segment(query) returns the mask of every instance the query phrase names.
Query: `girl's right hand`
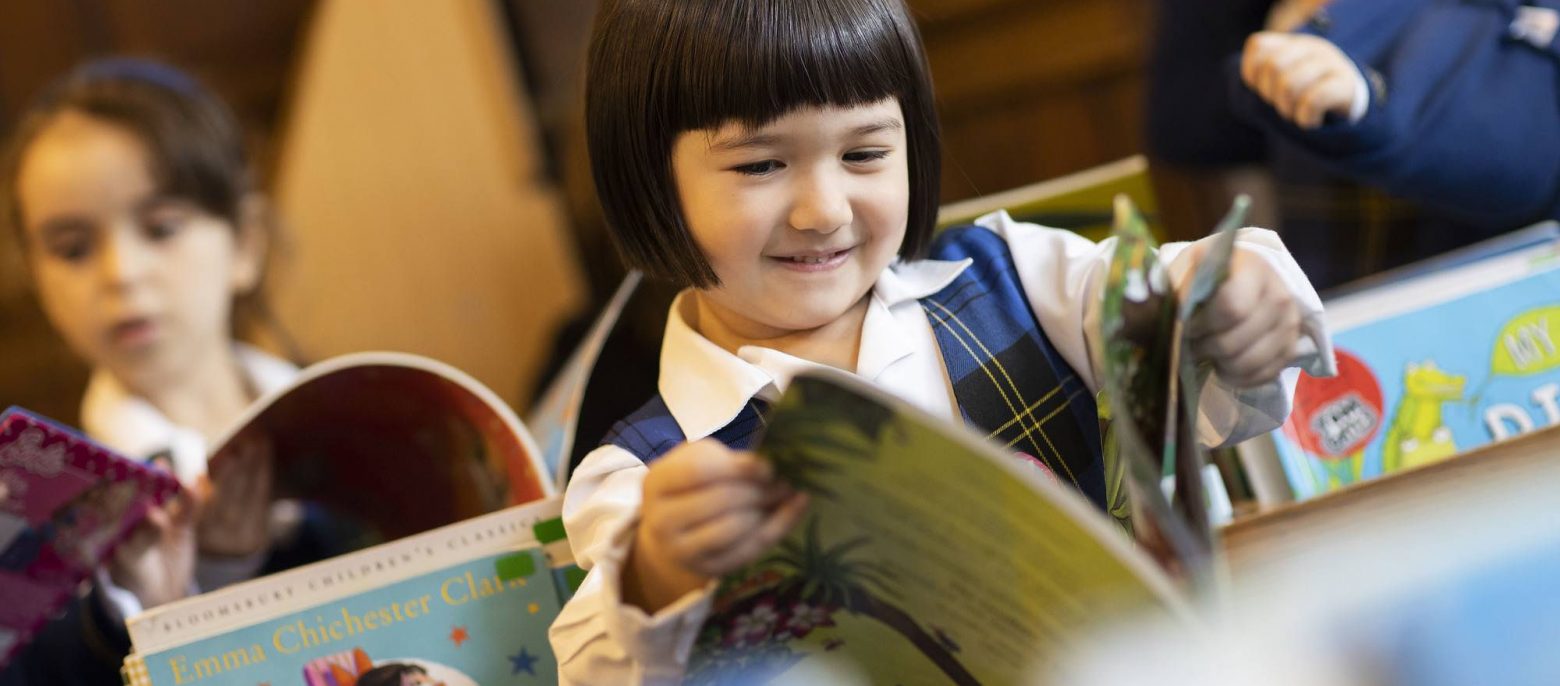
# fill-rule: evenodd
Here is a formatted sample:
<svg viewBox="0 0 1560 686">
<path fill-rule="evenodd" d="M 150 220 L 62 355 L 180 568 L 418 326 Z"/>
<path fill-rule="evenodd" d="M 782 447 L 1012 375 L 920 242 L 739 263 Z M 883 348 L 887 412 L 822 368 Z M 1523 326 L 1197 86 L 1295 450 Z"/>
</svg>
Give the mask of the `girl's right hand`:
<svg viewBox="0 0 1560 686">
<path fill-rule="evenodd" d="M 652 613 L 711 580 L 732 572 L 758 559 L 790 531 L 805 512 L 807 497 L 774 477 L 770 464 L 749 452 L 734 452 L 716 440 L 708 439 L 679 445 L 651 465 L 643 485 L 641 518 L 625 570 L 624 600 Z"/>
<path fill-rule="evenodd" d="M 110 577 L 115 584 L 133 593 L 145 609 L 183 598 L 188 594 L 193 585 L 196 557 L 195 524 L 205 500 L 209 497 L 209 489 L 202 483 L 195 488 L 183 490 L 165 505 L 152 507 L 126 540 L 116 549 L 108 565 Z"/>
</svg>

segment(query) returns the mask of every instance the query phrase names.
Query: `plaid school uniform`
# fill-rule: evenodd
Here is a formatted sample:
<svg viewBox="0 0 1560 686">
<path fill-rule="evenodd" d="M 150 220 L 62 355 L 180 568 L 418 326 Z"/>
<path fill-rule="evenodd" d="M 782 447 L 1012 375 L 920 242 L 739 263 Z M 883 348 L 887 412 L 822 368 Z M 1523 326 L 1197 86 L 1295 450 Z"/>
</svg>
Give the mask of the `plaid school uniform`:
<svg viewBox="0 0 1560 686">
<path fill-rule="evenodd" d="M 1059 479 L 1071 484 L 1104 510 L 1107 503 L 1097 408 L 1086 386 L 1046 337 L 1027 300 L 1006 241 L 983 227 L 969 226 L 943 230 L 931 246 L 930 259 L 973 262 L 945 288 L 919 300 L 934 331 L 961 415 L 969 426 L 1008 449 L 1043 464 Z M 647 404 L 614 426 L 602 442 L 624 449 L 648 464 L 687 439 L 659 394 Z M 760 433 L 765 402 L 754 398 L 734 420 L 712 435 L 732 449 L 750 449 Z"/>
</svg>

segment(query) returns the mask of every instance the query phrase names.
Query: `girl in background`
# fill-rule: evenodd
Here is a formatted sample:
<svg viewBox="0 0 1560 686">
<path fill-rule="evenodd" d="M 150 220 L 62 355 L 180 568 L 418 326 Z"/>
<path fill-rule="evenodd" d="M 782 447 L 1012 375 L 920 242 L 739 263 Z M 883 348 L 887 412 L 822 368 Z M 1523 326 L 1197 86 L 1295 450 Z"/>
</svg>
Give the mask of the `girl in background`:
<svg viewBox="0 0 1560 686">
<path fill-rule="evenodd" d="M 0 221 L 20 245 L 30 281 L 50 322 L 72 350 L 94 368 L 81 407 L 82 426 L 91 437 L 128 456 L 163 461 L 187 486 L 185 496 L 148 516 L 87 593 L 0 677 L 6 683 L 119 683 L 118 668 L 129 647 L 123 620 L 140 610 L 254 575 L 267 553 L 271 469 L 265 446 L 252 446 L 207 479 L 206 458 L 210 442 L 256 398 L 291 381 L 297 368 L 238 341 L 237 333 L 264 320 L 261 291 L 275 230 L 265 202 L 254 187 L 240 132 L 228 108 L 193 78 L 166 65 L 141 60 L 111 59 L 86 64 L 52 86 L 32 106 L 9 141 L 0 169 Z"/>
</svg>

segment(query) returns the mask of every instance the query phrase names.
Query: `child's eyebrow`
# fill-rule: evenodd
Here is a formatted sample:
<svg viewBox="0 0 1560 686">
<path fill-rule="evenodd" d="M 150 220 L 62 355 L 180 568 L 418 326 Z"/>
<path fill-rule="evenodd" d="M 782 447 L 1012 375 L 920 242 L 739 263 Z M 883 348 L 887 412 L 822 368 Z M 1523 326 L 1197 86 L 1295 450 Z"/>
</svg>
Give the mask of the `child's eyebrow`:
<svg viewBox="0 0 1560 686">
<path fill-rule="evenodd" d="M 743 149 L 773 146 L 779 143 L 782 138 L 778 135 L 755 131 L 751 131 L 713 141 L 709 145 L 710 152 L 726 152 Z M 904 124 L 897 118 L 890 117 L 858 126 L 850 130 L 849 136 L 855 138 L 885 131 L 901 130 Z"/>
<path fill-rule="evenodd" d="M 760 133 L 755 131 L 713 141 L 709 145 L 709 151 L 714 152 L 725 152 L 748 148 L 772 146 L 779 141 L 780 137 L 773 134 Z"/>
<path fill-rule="evenodd" d="M 899 119 L 895 118 L 886 118 L 881 120 L 857 127 L 851 131 L 852 135 L 857 137 L 885 131 L 890 131 L 902 129 L 903 125 Z"/>
</svg>

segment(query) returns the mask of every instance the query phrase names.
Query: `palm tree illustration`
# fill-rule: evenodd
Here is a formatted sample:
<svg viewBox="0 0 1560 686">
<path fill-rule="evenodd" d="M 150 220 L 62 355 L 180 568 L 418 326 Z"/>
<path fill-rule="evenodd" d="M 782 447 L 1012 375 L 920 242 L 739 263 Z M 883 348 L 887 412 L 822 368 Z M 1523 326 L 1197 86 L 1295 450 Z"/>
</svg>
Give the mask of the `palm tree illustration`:
<svg viewBox="0 0 1560 686">
<path fill-rule="evenodd" d="M 895 578 L 893 571 L 875 562 L 857 559 L 857 553 L 870 543 L 867 537 L 857 537 L 826 546 L 821 538 L 819 520 L 812 516 L 800 541 L 793 537 L 757 565 L 755 572 L 780 572 L 784 579 L 770 597 L 797 597 L 815 606 L 840 608 L 874 620 L 903 635 L 958 685 L 978 683 L 955 655 L 955 649 L 928 630 L 901 608 L 884 600 Z M 904 435 L 891 408 L 826 383 L 804 378 L 794 381 L 793 388 L 777 408 L 760 451 L 776 464 L 776 471 L 796 487 L 832 500 L 838 496 L 827 484 L 827 475 L 839 469 L 834 465 L 843 460 L 874 460 L 885 435 L 891 431 Z"/>
</svg>

